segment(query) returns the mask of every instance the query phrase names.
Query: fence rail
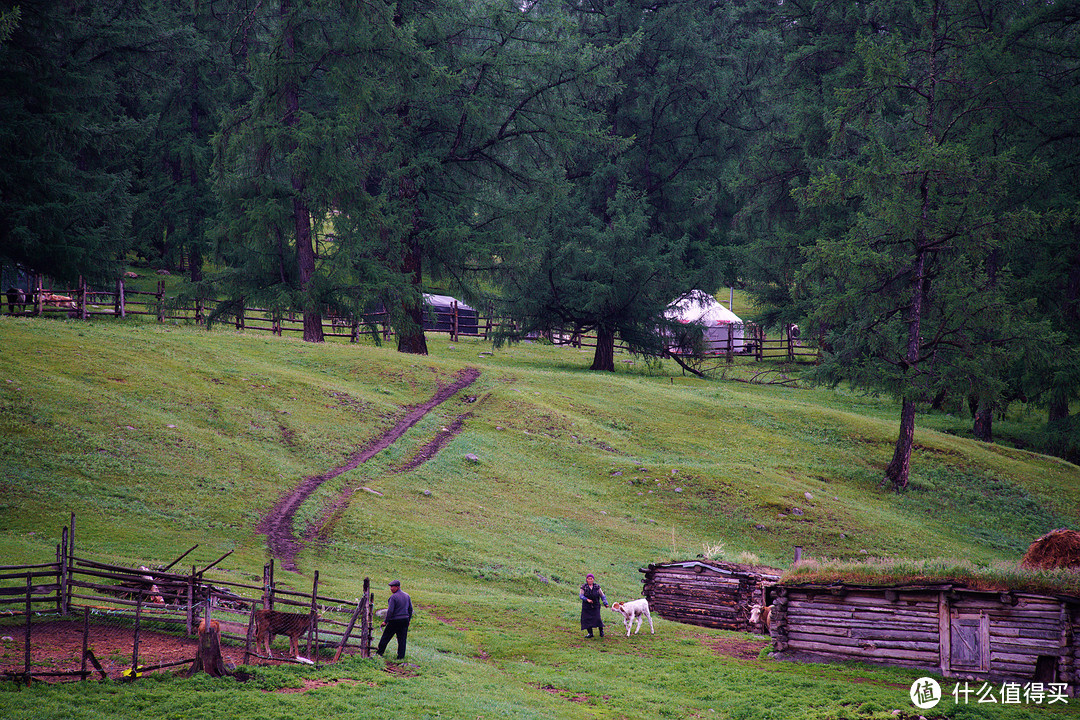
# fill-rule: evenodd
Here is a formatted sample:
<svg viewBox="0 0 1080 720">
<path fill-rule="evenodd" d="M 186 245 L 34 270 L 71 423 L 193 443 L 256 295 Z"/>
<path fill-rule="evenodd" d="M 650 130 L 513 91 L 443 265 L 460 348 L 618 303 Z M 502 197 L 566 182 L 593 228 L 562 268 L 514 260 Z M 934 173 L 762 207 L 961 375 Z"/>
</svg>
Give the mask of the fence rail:
<svg viewBox="0 0 1080 720">
<path fill-rule="evenodd" d="M 178 299 L 166 296 L 164 280 L 159 280 L 155 291 L 126 289 L 124 277 L 119 278 L 115 290 L 90 289 L 81 278 L 77 288 L 58 292 L 45 288 L 42 276 L 36 275 L 30 292 L 13 289 L 7 291 L 8 314 L 17 315 L 63 315 L 88 320 L 93 317 L 153 316 L 158 322 L 177 321 L 204 324 L 219 302 L 211 299 L 196 299 L 191 306 L 181 304 Z M 758 361 L 816 362 L 820 356 L 818 349 L 801 345 L 797 326 L 787 325 L 778 336 L 767 336 L 764 328 L 751 323 L 727 325 L 728 339 L 707 343 L 705 358 L 723 357 L 730 363 L 737 357 L 750 357 Z M 426 333 L 447 333 L 454 342 L 463 335 L 488 340 L 500 325 L 507 321 L 490 314 L 484 316 L 475 311 L 462 312 L 454 302 L 445 311 L 430 307 L 424 327 Z M 386 311 L 372 311 L 360 315 L 340 316 L 328 313 L 322 317 L 323 335 L 330 338 L 347 338 L 352 342 L 359 342 L 362 336 L 370 335 L 385 340 L 394 335 Z M 245 307 L 231 315 L 229 323 L 238 330 L 269 332 L 279 336 L 304 332 L 304 319 L 297 313 L 254 307 Z M 596 348 L 596 334 L 568 329 L 547 334 L 545 338 L 557 345 L 579 348 Z"/>
<path fill-rule="evenodd" d="M 130 678 L 157 669 L 195 663 L 195 656 L 175 661 L 174 656 L 186 649 L 194 653 L 193 639 L 200 621 L 213 619 L 220 627 L 222 639 L 246 665 L 252 657 L 270 660 L 252 648 L 255 610 L 262 608 L 290 611 L 314 617 L 302 646 L 316 664 L 330 656 L 337 661 L 345 652 L 371 656 L 373 601 L 369 580 L 365 578 L 363 596 L 352 601 L 320 594 L 317 571 L 310 593 L 284 588 L 275 583 L 273 561 L 265 565 L 262 585 L 207 580 L 204 573 L 214 565 L 184 573 L 145 567 L 123 567 L 74 555 L 75 517 L 72 513 L 70 527 L 64 527 L 55 562 L 20 566 L 0 566 L 0 626 L 6 643 L 22 643 L 20 658 L 4 652 L 0 660 L 0 675 L 30 682 L 33 678 L 84 679 L 98 672 L 105 678 L 109 673 L 102 661 L 119 678 Z M 147 632 L 153 632 L 160 662 L 147 666 L 139 663 L 140 637 L 145 648 Z M 95 656 L 89 640 L 92 634 L 105 647 L 111 647 L 110 660 Z M 116 648 L 111 635 L 124 634 L 131 651 Z M 116 658 L 131 657 L 130 664 Z M 274 656 L 274 661 L 291 661 Z M 96 670 L 87 670 L 88 661 Z"/>
</svg>

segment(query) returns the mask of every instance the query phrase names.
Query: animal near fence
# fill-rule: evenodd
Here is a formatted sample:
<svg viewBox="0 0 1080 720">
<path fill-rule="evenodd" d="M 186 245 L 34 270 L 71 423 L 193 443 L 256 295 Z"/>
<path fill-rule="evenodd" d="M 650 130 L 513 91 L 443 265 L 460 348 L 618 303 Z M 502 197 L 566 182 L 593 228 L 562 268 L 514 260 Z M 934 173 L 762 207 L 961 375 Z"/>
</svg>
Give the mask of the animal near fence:
<svg viewBox="0 0 1080 720">
<path fill-rule="evenodd" d="M 265 566 L 261 586 L 208 578 L 207 573 L 231 553 L 200 569 L 193 565 L 189 572 L 172 570 L 196 545 L 164 568 L 126 567 L 77 556 L 74 547 L 75 515 L 63 530 L 53 563 L 0 567 L 0 676 L 26 681 L 85 679 L 94 676 L 133 679 L 145 673 L 187 665 L 192 673 L 200 668 L 198 628 L 202 622 L 220 629 L 221 654 L 231 665 L 248 665 L 253 659 L 280 662 L 318 663 L 339 660 L 343 654 L 372 655 L 372 602 L 369 579 L 365 578 L 363 597 L 351 601 L 322 595 L 316 571 L 310 592 L 287 589 L 275 580 L 273 561 Z M 296 635 L 303 658 L 275 654 L 272 646 L 269 657 L 255 642 L 256 616 L 261 609 L 289 612 L 293 628 L 275 627 L 276 633 Z"/>
</svg>

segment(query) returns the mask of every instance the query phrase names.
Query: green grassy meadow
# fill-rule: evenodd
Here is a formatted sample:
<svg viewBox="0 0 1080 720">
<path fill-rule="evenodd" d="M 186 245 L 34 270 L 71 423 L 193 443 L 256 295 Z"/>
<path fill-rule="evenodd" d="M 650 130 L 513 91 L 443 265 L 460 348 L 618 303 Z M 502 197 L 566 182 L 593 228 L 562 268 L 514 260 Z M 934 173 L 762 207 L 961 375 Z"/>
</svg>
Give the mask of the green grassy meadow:
<svg viewBox="0 0 1080 720">
<path fill-rule="evenodd" d="M 83 322 L 0 316 L 0 564 L 49 562 L 71 512 L 77 515 L 76 554 L 124 564 L 165 564 L 198 542 L 185 563 L 205 564 L 234 551 L 208 578 L 257 581 L 269 556 L 257 526 L 264 512 L 302 478 L 334 467 L 469 365 L 482 371 L 477 383 L 431 413 L 386 451 L 323 486 L 297 515 L 298 532 L 349 487 L 380 493 L 356 492 L 324 541 L 307 547 L 297 558 L 300 574 L 278 573 L 278 582 L 308 590 L 315 570 L 327 595 L 356 598 L 368 576 L 382 605 L 388 580 L 399 577 L 418 609 L 410 634 L 409 676 L 386 672 L 383 661 L 356 658 L 320 668 L 257 668 L 252 683 L 159 673 L 132 684 L 88 682 L 60 687 L 0 685 L 0 716 L 7 718 L 491 718 L 861 718 L 918 717 L 907 690 L 920 672 L 850 664 L 799 665 L 757 656 L 737 657 L 717 649 L 764 639 L 655 620 L 656 635 L 624 636 L 618 616 L 605 610 L 610 636 L 586 642 L 577 628 L 577 587 L 593 571 L 611 601 L 641 596 L 641 569 L 652 562 L 708 556 L 787 568 L 797 545 L 813 559 L 946 558 L 987 566 L 1013 566 L 1033 539 L 1055 527 L 1075 526 L 1080 504 L 1080 469 L 1064 461 L 945 433 L 954 420 L 930 417 L 917 432 L 911 489 L 898 495 L 879 486 L 898 427 L 898 409 L 889 401 L 850 391 L 739 383 L 756 369 L 742 360 L 712 381 L 684 375 L 675 364 L 650 364 L 621 355 L 616 374 L 590 373 L 591 352 L 527 343 L 494 350 L 488 343 L 430 334 L 428 357 L 401 355 L 390 346 L 333 342 L 317 345 L 261 333 L 134 320 Z M 1022 718 L 1080 716 L 1080 700 L 1049 706 L 955 705 L 950 697 L 938 709 L 950 717 Z M 399 467 L 464 412 L 465 428 L 434 459 L 409 472 Z M 316 680 L 323 681 L 305 693 L 268 692 Z"/>
</svg>

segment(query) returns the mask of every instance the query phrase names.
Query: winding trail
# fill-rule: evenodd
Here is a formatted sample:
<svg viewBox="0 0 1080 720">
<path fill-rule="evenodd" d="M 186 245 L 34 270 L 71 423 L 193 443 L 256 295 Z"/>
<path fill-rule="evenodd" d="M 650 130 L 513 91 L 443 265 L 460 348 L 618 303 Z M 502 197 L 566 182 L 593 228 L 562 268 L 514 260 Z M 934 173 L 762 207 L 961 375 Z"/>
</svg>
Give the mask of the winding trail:
<svg viewBox="0 0 1080 720">
<path fill-rule="evenodd" d="M 258 525 L 257 530 L 267 535 L 267 543 L 272 556 L 279 560 L 283 569 L 298 573 L 295 558 L 302 547 L 301 542 L 294 535 L 293 522 L 296 511 L 316 489 L 325 482 L 357 467 L 388 447 L 432 410 L 448 400 L 461 390 L 471 385 L 481 375 L 478 368 L 467 368 L 457 373 L 457 379 L 449 385 L 438 390 L 429 401 L 412 408 L 392 427 L 353 454 L 346 463 L 321 474 L 305 477 L 299 485 L 279 500 Z"/>
</svg>

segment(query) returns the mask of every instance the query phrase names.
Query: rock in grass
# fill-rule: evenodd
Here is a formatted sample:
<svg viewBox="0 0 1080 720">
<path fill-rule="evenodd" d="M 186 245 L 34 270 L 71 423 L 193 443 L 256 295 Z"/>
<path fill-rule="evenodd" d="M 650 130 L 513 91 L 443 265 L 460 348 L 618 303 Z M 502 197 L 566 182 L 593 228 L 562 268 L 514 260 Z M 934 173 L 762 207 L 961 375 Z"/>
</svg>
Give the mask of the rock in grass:
<svg viewBox="0 0 1080 720">
<path fill-rule="evenodd" d="M 470 453 L 465 455 L 465 460 L 471 463 L 479 463 L 480 461 L 479 457 L 475 453 Z"/>
</svg>

